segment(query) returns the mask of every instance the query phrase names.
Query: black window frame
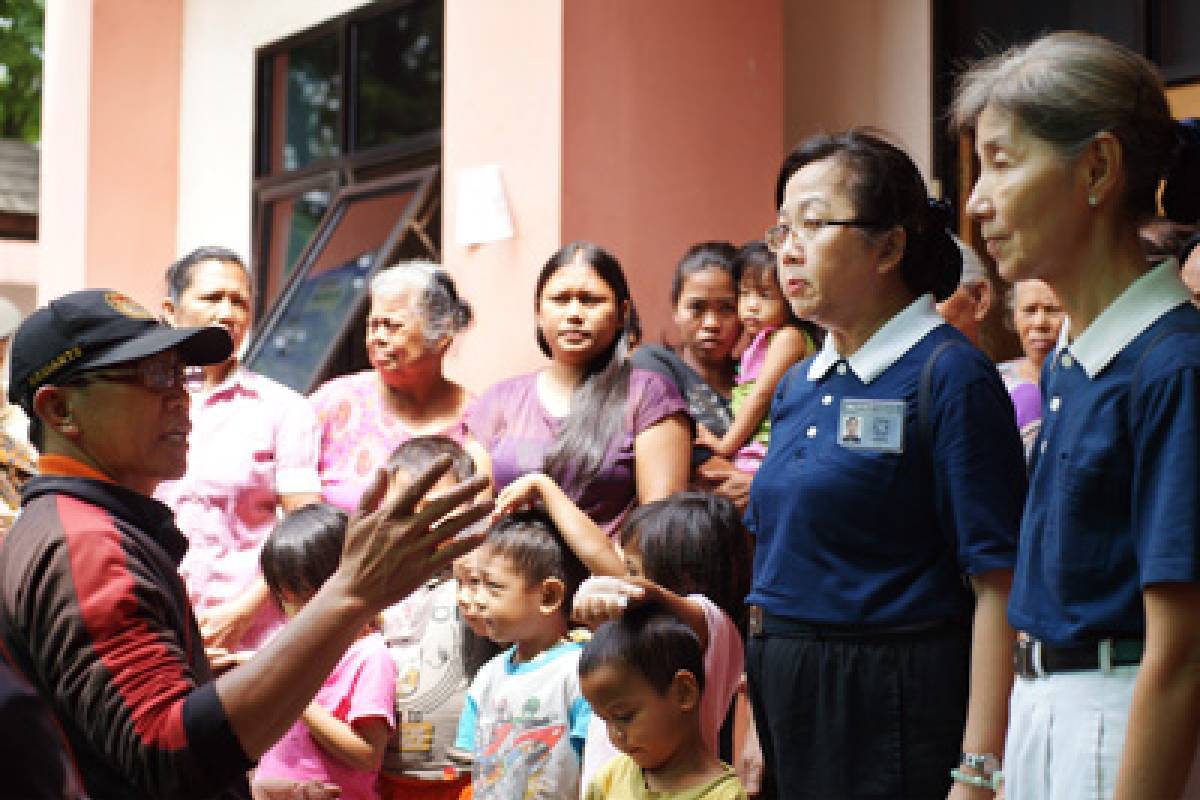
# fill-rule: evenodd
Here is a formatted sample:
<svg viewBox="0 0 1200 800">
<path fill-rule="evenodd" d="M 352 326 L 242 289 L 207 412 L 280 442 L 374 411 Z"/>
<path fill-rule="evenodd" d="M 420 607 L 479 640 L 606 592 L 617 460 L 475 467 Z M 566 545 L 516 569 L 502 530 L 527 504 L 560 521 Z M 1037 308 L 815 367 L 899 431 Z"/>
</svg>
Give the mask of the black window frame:
<svg viewBox="0 0 1200 800">
<path fill-rule="evenodd" d="M 251 369 L 258 356 L 270 340 L 315 263 L 341 223 L 350 205 L 358 201 L 398 190 L 407 185 L 413 186 L 413 196 L 374 255 L 364 283 L 333 337 L 326 343 L 324 352 L 307 386 L 294 387 L 305 395 L 338 372 L 336 368 L 346 349 L 354 344 L 353 334 L 360 325 L 368 304 L 370 279 L 381 269 L 391 263 L 410 235 L 417 238 L 427 257 L 438 258 L 436 244 L 425 229 L 427 222 L 440 206 L 440 167 L 432 165 L 340 188 L 331 200 L 330 207 L 267 315 L 252 333 L 244 361 Z"/>
<path fill-rule="evenodd" d="M 277 307 L 284 302 L 287 290 L 317 246 L 318 233 L 333 221 L 332 214 L 341 194 L 379 180 L 430 167 L 441 166 L 442 127 L 410 135 L 398 141 L 357 150 L 355 146 L 358 103 L 356 80 L 356 42 L 360 24 L 412 6 L 427 4 L 444 8 L 440 0 L 378 0 L 255 50 L 255 109 L 253 131 L 253 178 L 251 188 L 251 242 L 250 265 L 256 288 L 254 334 L 265 328 Z M 271 123 L 273 115 L 273 58 L 281 53 L 336 34 L 342 97 L 338 121 L 339 155 L 315 160 L 297 169 L 271 171 Z M 278 296 L 270 296 L 267 291 L 271 281 L 270 236 L 265 222 L 267 205 L 314 188 L 332 190 L 331 203 L 289 276 L 280 276 Z M 435 258 L 440 245 L 440 231 L 436 231 L 428 249 Z M 435 194 L 440 204 L 440 188 Z"/>
<path fill-rule="evenodd" d="M 333 208 L 338 191 L 346 182 L 337 170 L 326 170 L 294 179 L 291 175 L 283 175 L 266 181 L 255 191 L 252 215 L 252 226 L 254 245 L 251 261 L 254 266 L 254 320 L 263 320 L 267 312 L 267 306 L 281 297 L 291 274 L 307 259 L 316 239 L 315 232 L 298 255 L 292 273 L 283 274 L 279 293 L 273 296 L 269 293 L 270 269 L 270 257 L 268 247 L 272 239 L 271 226 L 275 219 L 267 217 L 266 210 L 269 205 L 300 196 L 309 191 L 327 191 L 330 195 L 329 209 Z M 328 217 L 328 209 L 316 226 L 319 230 Z"/>
<path fill-rule="evenodd" d="M 257 49 L 255 53 L 255 111 L 253 136 L 254 148 L 254 174 L 256 182 L 285 174 L 295 178 L 326 171 L 347 162 L 350 167 L 390 160 L 400 160 L 441 146 L 441 127 L 407 137 L 402 141 L 361 149 L 355 148 L 358 98 L 356 92 L 355 56 L 357 26 L 361 23 L 384 16 L 406 7 L 435 3 L 440 0 L 379 0 L 365 6 Z M 299 169 L 274 173 L 270 172 L 270 123 L 273 99 L 271 70 L 264 68 L 270 58 L 305 44 L 325 38 L 336 33 L 339 46 L 339 66 L 343 96 L 339 114 L 340 155 L 315 161 Z"/>
</svg>

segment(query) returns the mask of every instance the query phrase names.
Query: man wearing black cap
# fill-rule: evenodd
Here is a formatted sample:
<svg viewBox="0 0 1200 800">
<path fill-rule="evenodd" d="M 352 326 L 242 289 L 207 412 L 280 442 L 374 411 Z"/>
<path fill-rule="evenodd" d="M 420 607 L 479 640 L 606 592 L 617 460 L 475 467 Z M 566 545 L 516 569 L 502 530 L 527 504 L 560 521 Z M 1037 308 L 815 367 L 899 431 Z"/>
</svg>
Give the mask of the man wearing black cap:
<svg viewBox="0 0 1200 800">
<path fill-rule="evenodd" d="M 5 654 L 49 702 L 68 740 L 86 790 L 94 798 L 247 796 L 245 772 L 300 714 L 346 648 L 375 613 L 407 594 L 453 558 L 479 543 L 475 535 L 438 546 L 487 512 L 484 503 L 458 515 L 444 516 L 482 489 L 483 480 L 471 481 L 433 499 L 418 515 L 413 509 L 449 464 L 441 462 L 403 491 L 381 479 L 350 526 L 339 570 L 283 631 L 247 663 L 213 680 L 197 626 L 176 568 L 187 546 L 166 507 L 149 497 L 159 481 L 180 477 L 186 466 L 190 368 L 226 359 L 233 345 L 222 328 L 172 329 L 117 291 L 87 290 L 68 295 L 29 316 L 13 342 L 11 395 L 31 416 L 31 436 L 41 449 L 40 474 L 26 486 L 21 514 L 0 548 L 0 628 Z"/>
</svg>

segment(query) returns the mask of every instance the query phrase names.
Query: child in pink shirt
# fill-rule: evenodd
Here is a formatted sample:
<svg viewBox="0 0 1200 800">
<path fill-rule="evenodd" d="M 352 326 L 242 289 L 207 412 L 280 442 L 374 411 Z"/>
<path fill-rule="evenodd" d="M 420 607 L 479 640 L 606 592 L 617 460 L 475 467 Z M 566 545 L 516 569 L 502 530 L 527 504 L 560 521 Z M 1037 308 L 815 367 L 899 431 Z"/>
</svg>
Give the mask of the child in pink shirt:
<svg viewBox="0 0 1200 800">
<path fill-rule="evenodd" d="M 386 745 L 395 725 L 397 668 L 380 633 L 365 629 L 328 676 L 312 703 L 278 743 L 263 755 L 254 776 L 254 796 L 259 800 L 288 796 L 289 781 L 295 796 L 307 784 L 318 781 L 339 786 L 342 800 L 376 800 L 380 795 L 376 784 Z M 294 511 L 282 520 L 268 539 L 261 553 L 262 572 L 273 596 L 288 617 L 292 617 L 336 570 L 343 547 L 347 518 L 343 512 L 325 504 L 311 504 Z"/>
<path fill-rule="evenodd" d="M 762 242 L 749 242 L 740 249 L 735 264 L 738 280 L 738 314 L 744 337 L 750 340 L 741 353 L 732 400 L 733 423 L 720 439 L 701 426 L 697 442 L 711 448 L 716 455 L 732 459 L 739 471 L 754 473 L 765 456 L 770 435 L 770 405 L 778 384 L 791 366 L 816 352 L 815 326 L 795 317 L 779 284 L 774 257 Z"/>
</svg>

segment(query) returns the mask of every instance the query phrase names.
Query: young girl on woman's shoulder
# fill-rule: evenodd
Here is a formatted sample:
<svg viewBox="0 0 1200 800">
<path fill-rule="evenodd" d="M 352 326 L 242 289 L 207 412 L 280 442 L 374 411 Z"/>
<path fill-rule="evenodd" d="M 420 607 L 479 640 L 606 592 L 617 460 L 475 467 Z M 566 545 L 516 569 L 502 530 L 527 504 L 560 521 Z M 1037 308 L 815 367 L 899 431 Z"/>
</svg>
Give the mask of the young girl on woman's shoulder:
<svg viewBox="0 0 1200 800">
<path fill-rule="evenodd" d="M 738 313 L 744 336 L 749 342 L 741 354 L 732 400 L 733 422 L 720 439 L 702 427 L 698 442 L 709 447 L 718 455 L 733 459 L 736 467 L 744 472 L 755 472 L 765 455 L 770 433 L 769 410 L 776 387 L 790 366 L 816 351 L 816 328 L 795 318 L 779 284 L 774 257 L 763 242 L 755 241 L 744 245 L 739 251 L 736 267 L 738 274 Z"/>
</svg>

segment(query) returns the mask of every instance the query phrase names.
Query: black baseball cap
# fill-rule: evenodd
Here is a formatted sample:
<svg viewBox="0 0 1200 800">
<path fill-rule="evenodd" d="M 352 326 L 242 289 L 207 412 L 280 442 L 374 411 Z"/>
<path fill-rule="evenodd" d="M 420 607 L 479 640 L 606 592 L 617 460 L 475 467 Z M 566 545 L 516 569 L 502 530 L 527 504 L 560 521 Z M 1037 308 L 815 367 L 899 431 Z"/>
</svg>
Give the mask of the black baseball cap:
<svg viewBox="0 0 1200 800">
<path fill-rule="evenodd" d="M 233 344 L 229 333 L 222 327 L 174 328 L 164 323 L 124 293 L 108 289 L 90 289 L 67 294 L 32 313 L 18 328 L 12 342 L 10 396 L 32 417 L 32 398 L 37 389 L 44 384 L 57 384 L 83 372 L 133 361 L 175 348 L 184 362 L 190 365 L 204 365 L 222 362 L 232 354 Z"/>
</svg>

